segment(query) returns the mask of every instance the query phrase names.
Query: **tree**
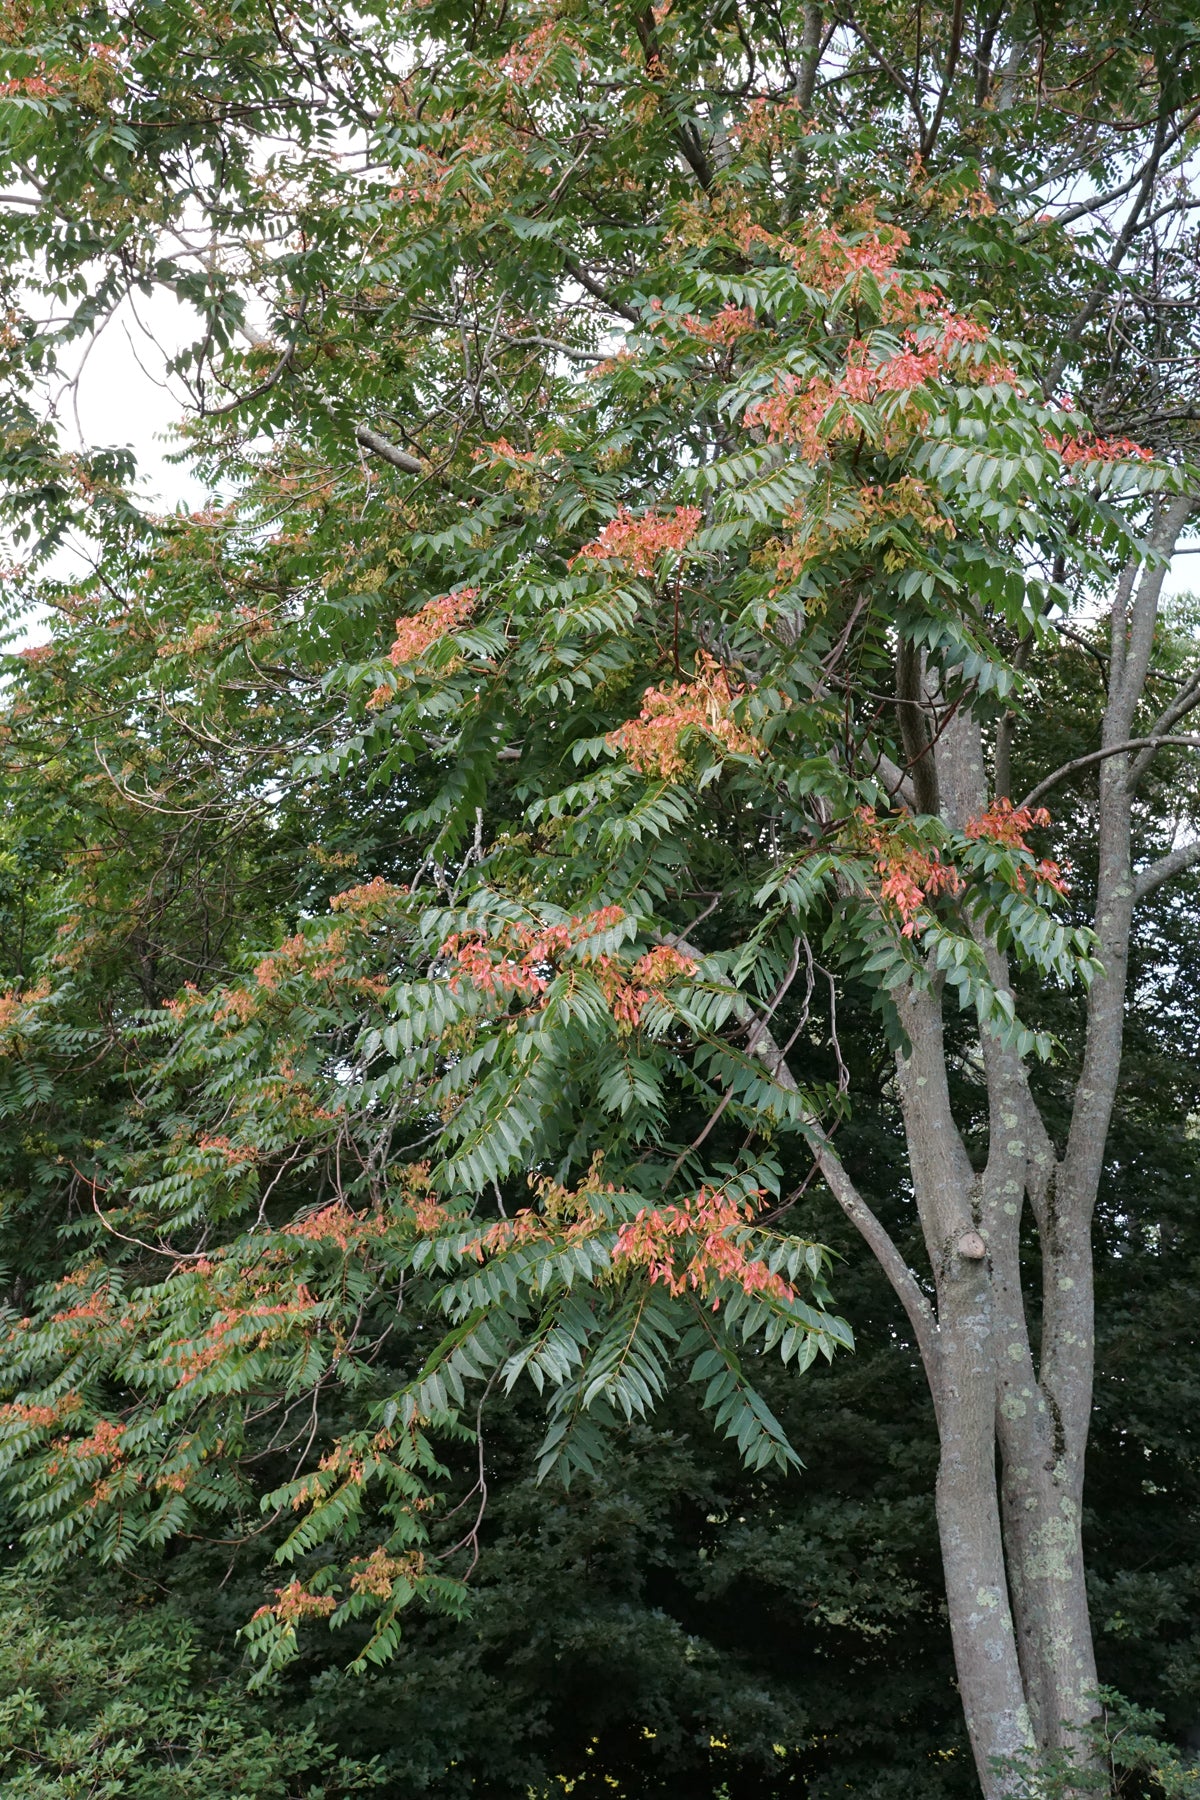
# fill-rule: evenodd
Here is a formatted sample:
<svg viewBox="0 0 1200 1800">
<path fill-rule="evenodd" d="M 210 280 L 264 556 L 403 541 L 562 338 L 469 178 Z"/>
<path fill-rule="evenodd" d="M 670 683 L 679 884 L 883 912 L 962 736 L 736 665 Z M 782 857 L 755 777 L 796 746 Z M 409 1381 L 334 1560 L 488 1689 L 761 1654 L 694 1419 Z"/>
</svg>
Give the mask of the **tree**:
<svg viewBox="0 0 1200 1800">
<path fill-rule="evenodd" d="M 1193 508 L 1188 155 L 1195 116 L 1194 26 L 1165 7 L 1117 30 L 1106 58 L 1085 47 L 1102 10 L 841 13 L 819 7 L 471 15 L 458 8 L 275 11 L 253 2 L 222 12 L 31 6 L 5 24 L 12 415 L 3 472 L 36 559 L 79 523 L 101 548 L 91 581 L 41 587 L 65 623 L 24 668 L 9 723 L 27 779 L 27 732 L 72 753 L 118 794 L 121 815 L 179 816 L 215 856 L 226 817 L 267 820 L 277 843 L 325 811 L 313 784 L 365 780 L 389 796 L 404 842 L 268 953 L 249 921 L 221 957 L 246 973 L 170 994 L 145 965 L 159 1020 L 95 1016 L 88 990 L 108 865 L 87 843 L 44 902 L 62 926 L 5 1003 L 11 1108 L 99 1058 L 114 1082 L 69 1163 L 43 1142 L 23 1154 L 92 1213 L 90 1256 L 29 1305 L 7 1345 L 9 1481 L 36 1553 L 129 1556 L 267 1497 L 269 1533 L 301 1570 L 254 1623 L 268 1669 L 293 1650 L 302 1620 L 373 1621 L 360 1655 L 386 1658 L 412 1595 L 454 1608 L 475 1529 L 430 1540 L 440 1442 L 476 1425 L 469 1387 L 529 1375 L 552 1395 L 542 1466 L 586 1470 L 600 1452 L 606 1415 L 647 1411 L 679 1360 L 753 1465 L 796 1458 L 754 1375 L 767 1348 L 803 1366 L 850 1338 L 829 1307 L 826 1258 L 785 1216 L 818 1174 L 892 1282 L 931 1389 L 941 1445 L 936 1505 L 958 1679 L 983 1793 L 1014 1791 L 1004 1759 L 1078 1750 L 1096 1688 L 1080 1532 L 1093 1351 L 1090 1229 L 1118 1077 L 1133 906 L 1195 860 L 1186 840 L 1134 871 L 1136 791 L 1200 698 L 1191 656 L 1154 663 L 1163 568 Z M 192 521 L 140 517 L 119 454 L 65 457 L 38 415 L 40 384 L 121 293 L 162 284 L 197 308 L 195 453 L 225 498 Z M 1091 918 L 1068 916 L 1040 802 L 1071 769 L 1041 766 L 1022 796 L 1010 776 L 1040 655 L 1102 596 L 1112 595 L 1094 827 L 1098 873 Z M 834 1013 L 841 982 L 868 987 L 890 1035 L 925 1264 L 918 1275 L 848 1173 L 833 1138 L 847 1105 Z M 1081 1074 L 1057 1142 L 1035 1106 L 1028 1067 L 1052 1042 L 1016 1012 L 1014 970 L 1090 985 Z M 969 1145 L 951 1091 L 958 1056 L 982 1059 L 989 1131 Z M 788 1060 L 829 992 L 830 1079 L 802 1084 Z M 947 987 L 974 1019 L 974 1050 L 948 1024 Z M 68 317 L 35 317 L 39 287 Z"/>
<path fill-rule="evenodd" d="M 337 1757 L 319 1742 L 311 1726 L 288 1725 L 272 1734 L 251 1717 L 235 1681 L 217 1682 L 200 1666 L 192 1633 L 167 1607 L 123 1608 L 101 1582 L 75 1596 L 76 1606 L 58 1610 L 42 1590 L 6 1576 L 0 1640 L 0 1772 L 12 1800 L 58 1800 L 81 1793 L 187 1800 L 220 1792 L 246 1800 L 334 1800 L 373 1788 L 377 1771 L 362 1762 Z"/>
</svg>

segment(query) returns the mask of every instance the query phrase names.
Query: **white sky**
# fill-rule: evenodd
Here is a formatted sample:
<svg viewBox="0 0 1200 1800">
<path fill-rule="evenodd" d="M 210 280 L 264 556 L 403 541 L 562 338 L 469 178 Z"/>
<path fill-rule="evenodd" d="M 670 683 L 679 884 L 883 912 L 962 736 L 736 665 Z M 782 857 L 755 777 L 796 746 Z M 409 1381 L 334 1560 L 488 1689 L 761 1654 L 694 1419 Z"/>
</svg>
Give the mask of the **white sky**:
<svg viewBox="0 0 1200 1800">
<path fill-rule="evenodd" d="M 183 387 L 167 377 L 165 364 L 192 337 L 195 315 L 163 290 L 150 297 L 123 303 L 99 334 L 82 352 L 73 369 L 74 385 L 67 379 L 59 391 L 56 405 L 65 444 L 72 449 L 125 446 L 134 449 L 141 471 L 140 494 L 156 510 L 195 509 L 204 502 L 205 489 L 187 469 L 166 460 L 177 444 L 173 430 L 187 409 Z M 68 580 L 87 567 L 87 545 L 77 542 L 65 544 L 46 568 L 51 576 Z M 17 649 L 45 639 L 48 613 L 43 609 L 29 616 L 23 628 L 6 648 Z"/>
<path fill-rule="evenodd" d="M 73 448 L 120 444 L 133 446 L 145 475 L 144 489 L 171 510 L 180 501 L 192 508 L 201 502 L 204 490 L 184 469 L 167 464 L 172 429 L 185 412 L 186 398 L 180 383 L 170 383 L 163 365 L 191 336 L 196 315 L 160 289 L 149 299 L 139 295 L 121 306 L 91 348 L 79 378 L 76 405 L 68 397 L 60 406 L 64 428 L 71 434 Z"/>
</svg>

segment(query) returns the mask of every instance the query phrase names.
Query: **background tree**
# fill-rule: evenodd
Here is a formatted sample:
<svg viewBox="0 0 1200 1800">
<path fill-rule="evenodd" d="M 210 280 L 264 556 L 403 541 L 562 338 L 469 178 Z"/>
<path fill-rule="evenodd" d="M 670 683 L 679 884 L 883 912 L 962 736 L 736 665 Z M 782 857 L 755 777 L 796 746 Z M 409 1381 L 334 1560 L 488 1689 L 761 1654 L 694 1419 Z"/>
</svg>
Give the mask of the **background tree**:
<svg viewBox="0 0 1200 1800">
<path fill-rule="evenodd" d="M 299 1794 L 327 1800 L 374 1788 L 377 1772 L 360 1761 L 337 1757 L 318 1743 L 311 1724 L 271 1731 L 255 1720 L 236 1684 L 216 1682 L 202 1666 L 188 1627 L 165 1607 L 142 1613 L 121 1605 L 101 1586 L 87 1593 L 87 1611 L 58 1610 L 41 1589 L 7 1578 L 0 1653 L 3 1700 L 0 1715 L 0 1765 L 6 1790 L 17 1800 L 53 1800 L 83 1792 L 185 1799 L 217 1792 L 284 1800 Z"/>
</svg>

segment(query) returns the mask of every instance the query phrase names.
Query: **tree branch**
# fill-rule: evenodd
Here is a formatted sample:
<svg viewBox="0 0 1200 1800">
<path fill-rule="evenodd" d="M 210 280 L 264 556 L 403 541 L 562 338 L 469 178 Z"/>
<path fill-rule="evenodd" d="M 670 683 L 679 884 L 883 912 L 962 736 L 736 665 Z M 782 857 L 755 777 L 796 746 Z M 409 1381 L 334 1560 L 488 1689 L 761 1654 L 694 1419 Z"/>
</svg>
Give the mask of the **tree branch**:
<svg viewBox="0 0 1200 1800">
<path fill-rule="evenodd" d="M 800 69 L 796 85 L 796 98 L 801 116 L 807 116 L 811 108 L 820 58 L 822 34 L 822 18 L 820 5 L 814 0 L 805 0 L 800 51 Z"/>
<path fill-rule="evenodd" d="M 908 100 L 913 112 L 920 136 L 924 138 L 926 127 L 918 90 L 887 57 L 855 17 L 851 8 L 842 15 L 843 22 L 861 41 L 868 51 L 876 60 L 883 71 Z"/>
<path fill-rule="evenodd" d="M 939 1348 L 936 1319 L 929 1302 L 891 1236 L 858 1192 L 821 1127 L 811 1124 L 817 1162 L 822 1176 L 844 1214 L 868 1246 L 904 1308 L 913 1332 L 931 1387 L 938 1367 Z"/>
<path fill-rule="evenodd" d="M 558 340 L 538 335 L 501 337 L 499 341 L 505 349 L 520 349 L 530 347 L 544 348 L 576 361 L 592 363 L 605 360 L 605 353 L 601 351 L 587 351 L 565 344 Z"/>
<path fill-rule="evenodd" d="M 424 465 L 416 458 L 407 453 L 367 426 L 359 425 L 355 431 L 355 440 L 362 447 L 372 452 L 396 468 L 410 474 L 424 474 Z"/>
<path fill-rule="evenodd" d="M 901 638 L 897 654 L 897 712 L 900 732 L 907 761 L 907 768 L 920 812 L 932 815 L 939 813 L 938 775 L 931 741 L 926 727 L 925 706 L 920 651 L 908 638 Z"/>
<path fill-rule="evenodd" d="M 1146 541 L 1158 558 L 1152 566 L 1143 565 L 1135 593 L 1121 580 L 1126 603 L 1114 607 L 1112 630 L 1112 659 L 1110 679 L 1110 704 L 1106 710 L 1104 735 L 1107 741 L 1128 737 L 1136 709 L 1140 703 L 1150 666 L 1161 591 L 1176 542 L 1196 506 L 1196 496 L 1187 494 L 1172 498 L 1160 511 Z"/>
<path fill-rule="evenodd" d="M 922 154 L 926 157 L 931 155 L 942 120 L 957 68 L 963 33 L 964 11 L 963 0 L 954 0 L 949 44 L 944 78 L 934 114 L 922 138 Z"/>
<path fill-rule="evenodd" d="M 806 1118 L 820 1173 L 843 1212 L 868 1245 L 903 1306 L 911 1324 L 931 1385 L 934 1379 L 938 1354 L 937 1325 L 930 1303 L 890 1235 L 858 1192 L 822 1127 L 813 1117 Z M 788 1093 L 799 1093 L 799 1087 L 774 1036 L 760 1021 L 750 1051 L 764 1062 L 774 1081 Z M 739 996 L 745 1016 L 755 1018 L 749 1003 Z"/>
<path fill-rule="evenodd" d="M 1143 177 L 1125 223 L 1117 238 L 1103 275 L 1094 287 L 1061 339 L 1061 347 L 1051 363 L 1046 380 L 1046 390 L 1051 393 L 1057 385 L 1072 350 L 1099 308 L 1108 289 L 1111 277 L 1116 274 L 1138 230 L 1142 214 L 1152 194 L 1157 173 L 1168 147 L 1165 116 L 1159 119 L 1153 148 L 1144 167 Z"/>
<path fill-rule="evenodd" d="M 875 772 L 893 799 L 899 799 L 912 810 L 917 810 L 916 796 L 911 779 L 886 753 L 881 753 L 876 764 Z"/>
<path fill-rule="evenodd" d="M 931 1387 L 938 1367 L 937 1322 L 929 1301 L 889 1233 L 862 1198 L 819 1122 L 806 1112 L 806 1121 L 819 1171 L 841 1209 L 868 1245 L 904 1308 L 912 1328 Z M 750 1025 L 747 1050 L 764 1063 L 773 1081 L 784 1091 L 795 1096 L 801 1091 L 772 1032 L 742 992 L 734 995 L 734 1011 L 740 1023 Z M 681 936 L 669 935 L 662 940 L 698 962 L 704 961 L 704 952 Z"/>
<path fill-rule="evenodd" d="M 1035 786 L 1020 803 L 1018 810 L 1033 806 L 1043 795 L 1072 773 L 1113 756 L 1136 749 L 1143 749 L 1147 754 L 1136 762 L 1128 777 L 1131 784 L 1135 773 L 1140 773 L 1157 748 L 1164 745 L 1200 746 L 1200 734 L 1160 734 L 1152 736 L 1128 739 L 1071 760 Z"/>
<path fill-rule="evenodd" d="M 561 246 L 557 246 L 568 274 L 575 282 L 607 308 L 635 325 L 641 325 L 642 321 L 638 313 L 610 295 L 603 285 L 592 276 Z"/>
<path fill-rule="evenodd" d="M 1148 737 L 1153 738 L 1170 731 L 1186 714 L 1200 705 L 1200 670 L 1197 670 L 1190 680 L 1186 680 L 1175 697 L 1164 709 L 1152 726 Z M 1136 760 L 1130 776 L 1135 779 L 1140 775 L 1143 764 L 1149 760 L 1149 756 Z"/>
<path fill-rule="evenodd" d="M 1063 211 L 1052 215 L 1053 224 L 1058 227 L 1064 227 L 1119 200 L 1139 186 L 1153 162 L 1153 156 L 1148 162 L 1140 166 L 1129 179 L 1119 186 L 1105 193 L 1069 206 Z M 1165 138 L 1163 152 L 1169 151 L 1184 135 L 1200 116 L 1200 108 L 1192 110 Z M 1033 229 L 1041 220 L 1033 222 Z"/>
<path fill-rule="evenodd" d="M 1200 861 L 1200 839 L 1167 854 L 1144 870 L 1135 877 L 1134 892 L 1135 904 L 1146 898 L 1167 881 L 1185 872 Z"/>
<path fill-rule="evenodd" d="M 709 193 L 714 183 L 714 171 L 695 126 L 689 123 L 677 125 L 673 135 L 682 155 L 704 191 Z M 663 62 L 655 15 L 651 6 L 635 16 L 635 24 L 648 68 L 652 72 L 655 64 L 662 71 Z"/>
</svg>

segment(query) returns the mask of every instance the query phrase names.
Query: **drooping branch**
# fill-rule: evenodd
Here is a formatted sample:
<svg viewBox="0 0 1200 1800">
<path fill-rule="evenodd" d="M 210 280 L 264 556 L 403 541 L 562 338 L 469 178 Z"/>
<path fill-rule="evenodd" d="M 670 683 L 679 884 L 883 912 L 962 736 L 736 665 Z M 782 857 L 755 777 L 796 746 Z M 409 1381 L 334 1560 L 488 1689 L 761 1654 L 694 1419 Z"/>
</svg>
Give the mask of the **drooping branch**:
<svg viewBox="0 0 1200 1800">
<path fill-rule="evenodd" d="M 929 1381 L 933 1384 L 938 1366 L 937 1322 L 929 1301 L 888 1231 L 864 1201 L 819 1122 L 809 1114 L 805 1122 L 819 1171 L 842 1211 L 866 1243 L 903 1306 L 910 1323 Z M 791 1096 L 801 1091 L 782 1050 L 762 1016 L 756 1012 L 747 997 L 739 992 L 734 999 L 734 1011 L 739 1023 L 749 1027 L 747 1048 L 764 1064 L 776 1085 Z M 704 952 L 681 936 L 671 935 L 662 940 L 698 962 L 704 961 Z"/>
<path fill-rule="evenodd" d="M 930 1303 L 890 1235 L 859 1193 L 838 1156 L 818 1126 L 812 1128 L 816 1160 L 822 1176 L 844 1214 L 868 1246 L 904 1308 L 915 1337 L 927 1376 L 932 1386 L 938 1367 L 937 1322 Z"/>
</svg>

